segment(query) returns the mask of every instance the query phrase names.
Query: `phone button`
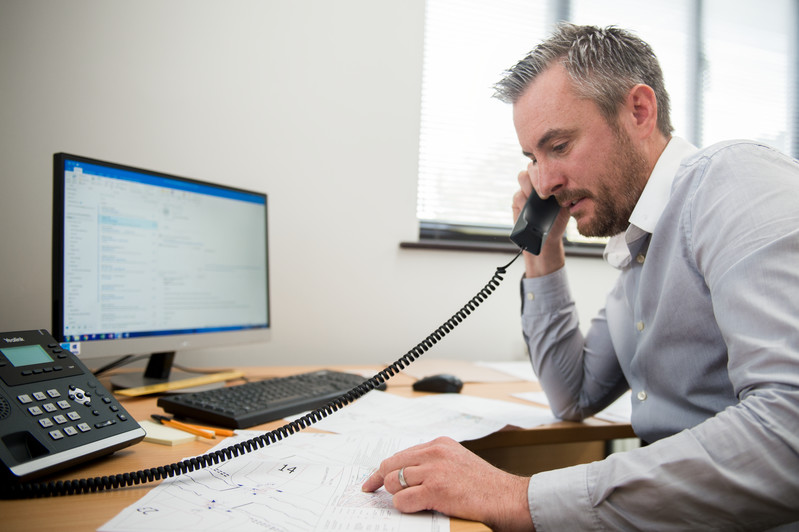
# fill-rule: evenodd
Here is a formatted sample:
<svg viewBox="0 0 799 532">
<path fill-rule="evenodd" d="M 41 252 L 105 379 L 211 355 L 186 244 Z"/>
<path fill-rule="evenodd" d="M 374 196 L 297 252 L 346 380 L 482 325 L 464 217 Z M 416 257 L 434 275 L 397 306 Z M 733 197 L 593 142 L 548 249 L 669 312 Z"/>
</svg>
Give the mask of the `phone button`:
<svg viewBox="0 0 799 532">
<path fill-rule="evenodd" d="M 33 401 L 31 397 L 27 394 L 23 394 L 18 396 L 17 397 L 21 404 L 27 404 L 32 402 Z"/>
</svg>

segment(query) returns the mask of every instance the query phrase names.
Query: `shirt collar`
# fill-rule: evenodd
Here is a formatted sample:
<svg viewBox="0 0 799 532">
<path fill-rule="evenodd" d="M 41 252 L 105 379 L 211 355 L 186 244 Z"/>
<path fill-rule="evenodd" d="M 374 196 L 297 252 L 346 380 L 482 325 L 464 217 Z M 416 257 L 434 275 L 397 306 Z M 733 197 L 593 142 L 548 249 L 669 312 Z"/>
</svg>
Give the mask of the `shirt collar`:
<svg viewBox="0 0 799 532">
<path fill-rule="evenodd" d="M 646 234 L 651 234 L 660 218 L 668 202 L 674 178 L 683 159 L 697 151 L 696 147 L 680 137 L 672 137 L 657 162 L 629 219 L 630 225 L 626 231 L 610 238 L 604 250 L 604 258 L 612 266 L 618 269 L 623 269 L 629 265 L 631 258 L 628 244 L 637 240 Z"/>
</svg>

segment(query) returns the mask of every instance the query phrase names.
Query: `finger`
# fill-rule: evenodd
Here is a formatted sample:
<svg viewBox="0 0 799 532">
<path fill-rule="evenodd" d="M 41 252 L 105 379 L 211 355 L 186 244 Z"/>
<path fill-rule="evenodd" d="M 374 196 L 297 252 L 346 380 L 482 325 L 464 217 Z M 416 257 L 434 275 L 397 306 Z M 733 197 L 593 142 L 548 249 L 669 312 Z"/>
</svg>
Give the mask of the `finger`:
<svg viewBox="0 0 799 532">
<path fill-rule="evenodd" d="M 517 180 L 519 185 L 521 189 L 527 197 L 533 191 L 533 187 L 530 174 L 528 170 L 524 170 L 518 173 Z"/>
<path fill-rule="evenodd" d="M 372 492 L 384 485 L 389 492 L 394 493 L 400 489 L 398 478 L 398 472 L 401 467 L 410 463 L 416 463 L 417 459 L 415 457 L 417 450 L 425 444 L 409 448 L 394 455 L 382 461 L 378 469 L 366 480 L 362 486 L 362 490 L 366 492 Z"/>
<path fill-rule="evenodd" d="M 569 210 L 562 207 L 550 231 L 551 234 L 555 234 L 562 235 L 565 231 L 567 226 L 570 219 Z"/>
<path fill-rule="evenodd" d="M 395 494 L 404 489 L 400 484 L 399 479 L 399 470 L 393 470 L 386 475 L 384 479 L 384 486 L 387 492 L 391 494 Z"/>
<path fill-rule="evenodd" d="M 378 470 L 371 475 L 364 483 L 362 486 L 362 491 L 367 492 L 373 492 L 380 488 L 380 487 L 384 485 L 384 478 L 380 471 Z"/>
<path fill-rule="evenodd" d="M 515 222 L 524 206 L 528 198 L 520 189 L 513 195 L 512 207 L 513 221 Z"/>
<path fill-rule="evenodd" d="M 367 492 L 374 492 L 382 486 L 391 494 L 395 494 L 404 489 L 406 489 L 401 483 L 399 477 L 400 469 L 395 469 L 384 475 L 379 471 L 376 472 L 366 480 L 362 486 L 362 491 Z M 409 488 L 411 485 L 407 475 L 408 468 L 405 467 L 403 472 L 405 480 Z"/>
<path fill-rule="evenodd" d="M 536 190 L 536 191 L 540 190 L 539 184 L 539 175 L 538 168 L 534 163 L 530 162 L 527 167 L 527 172 L 529 180 L 531 184 L 532 190 Z"/>
<path fill-rule="evenodd" d="M 409 487 L 394 494 L 392 501 L 395 508 L 403 513 L 415 513 L 420 511 L 436 509 L 435 498 L 424 485 L 421 485 Z"/>
<path fill-rule="evenodd" d="M 411 465 L 418 465 L 425 450 L 436 441 L 433 441 L 413 446 L 390 457 L 382 461 L 378 469 L 366 480 L 362 486 L 363 492 L 372 492 L 383 486 L 391 493 L 395 493 L 401 489 L 398 478 L 399 470 L 401 467 Z"/>
</svg>

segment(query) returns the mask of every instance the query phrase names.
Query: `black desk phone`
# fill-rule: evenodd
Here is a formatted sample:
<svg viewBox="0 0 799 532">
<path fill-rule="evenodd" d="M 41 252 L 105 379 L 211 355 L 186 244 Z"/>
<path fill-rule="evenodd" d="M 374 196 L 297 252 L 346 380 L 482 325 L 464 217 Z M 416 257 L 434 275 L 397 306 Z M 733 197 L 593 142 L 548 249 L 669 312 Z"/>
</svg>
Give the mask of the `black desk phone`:
<svg viewBox="0 0 799 532">
<path fill-rule="evenodd" d="M 25 481 L 122 448 L 136 443 L 144 438 L 145 432 L 74 354 L 66 350 L 46 331 L 41 330 L 0 333 L 0 458 L 4 467 L 0 475 L 12 480 Z"/>
<path fill-rule="evenodd" d="M 521 250 L 507 265 L 498 267 L 492 279 L 458 311 L 406 354 L 358 386 L 322 407 L 271 431 L 206 454 L 163 466 L 118 475 L 44 483 L 28 481 L 36 477 L 136 443 L 145 437 L 145 431 L 132 419 L 118 402 L 71 352 L 64 350 L 45 330 L 13 332 L 0 334 L 0 450 L 3 467 L 0 472 L 11 478 L 9 483 L 0 478 L 0 492 L 4 498 L 68 495 L 122 487 L 158 480 L 209 466 L 264 447 L 307 427 L 378 387 L 426 352 L 464 320 L 498 287 L 508 267 L 521 255 Z M 545 200 L 533 192 L 519 216 L 510 238 L 524 251 L 538 255 L 560 208 L 553 196 Z"/>
</svg>

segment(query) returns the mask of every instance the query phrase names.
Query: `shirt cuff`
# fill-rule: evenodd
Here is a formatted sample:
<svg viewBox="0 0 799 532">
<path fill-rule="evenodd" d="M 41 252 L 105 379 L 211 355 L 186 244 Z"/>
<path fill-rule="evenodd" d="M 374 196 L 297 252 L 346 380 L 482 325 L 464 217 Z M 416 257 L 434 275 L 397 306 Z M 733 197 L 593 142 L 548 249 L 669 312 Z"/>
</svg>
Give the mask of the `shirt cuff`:
<svg viewBox="0 0 799 532">
<path fill-rule="evenodd" d="M 572 301 L 565 267 L 543 277 L 523 278 L 521 283 L 522 315 L 536 315 L 552 313 L 562 308 Z"/>
<path fill-rule="evenodd" d="M 528 487 L 528 502 L 533 523 L 537 532 L 569 530 L 595 530 L 601 527 L 598 518 L 590 501 L 588 482 L 589 467 L 585 464 L 536 474 L 531 477 Z"/>
</svg>

